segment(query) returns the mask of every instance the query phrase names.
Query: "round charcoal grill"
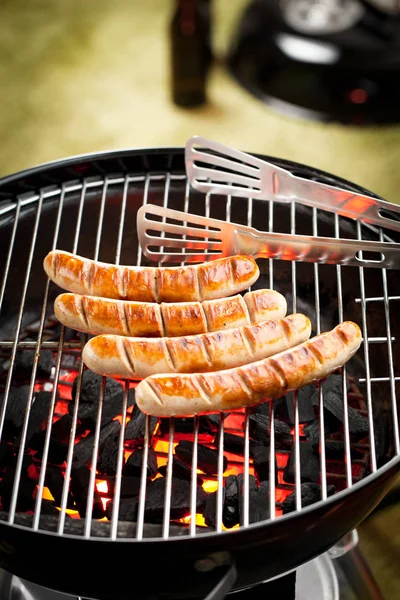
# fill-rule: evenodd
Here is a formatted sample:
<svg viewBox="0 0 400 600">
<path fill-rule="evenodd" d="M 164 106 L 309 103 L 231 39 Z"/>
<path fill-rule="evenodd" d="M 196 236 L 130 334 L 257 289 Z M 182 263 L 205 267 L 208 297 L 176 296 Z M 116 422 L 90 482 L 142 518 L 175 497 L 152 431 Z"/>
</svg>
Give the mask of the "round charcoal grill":
<svg viewBox="0 0 400 600">
<path fill-rule="evenodd" d="M 141 414 L 134 405 L 134 383 L 114 382 L 114 397 L 104 379 L 88 388 L 89 375 L 79 358 L 87 336 L 59 326 L 53 315 L 53 301 L 61 290 L 47 280 L 42 267 L 43 258 L 54 247 L 106 262 L 150 265 L 137 245 L 136 212 L 146 202 L 255 226 L 260 230 L 397 242 L 395 234 L 296 204 L 288 205 L 201 194 L 190 190 L 185 177 L 183 148 L 120 151 L 77 157 L 28 170 L 0 180 L 0 357 L 2 402 L 0 418 L 0 567 L 37 584 L 67 593 L 109 600 L 133 598 L 203 598 L 216 589 L 213 598 L 282 575 L 329 549 L 354 528 L 372 511 L 396 480 L 399 463 L 399 439 L 397 405 L 400 375 L 396 369 L 400 363 L 396 305 L 400 299 L 400 283 L 396 271 L 259 259 L 261 275 L 255 287 L 274 288 L 286 296 L 289 312 L 305 312 L 313 322 L 313 336 L 349 318 L 361 325 L 363 345 L 345 367 L 314 388 L 305 400 L 305 390 L 254 409 L 224 415 L 157 421 Z M 271 161 L 305 177 L 370 194 L 355 185 L 315 169 L 267 157 Z M 211 468 L 204 465 L 204 447 L 212 452 Z M 175 462 L 187 453 L 178 479 Z M 237 496 L 232 499 L 231 482 L 237 486 Z M 262 462 L 253 447 L 261 448 Z M 96 400 L 86 397 L 96 389 Z M 305 401 L 308 405 L 308 417 L 303 415 Z"/>
</svg>

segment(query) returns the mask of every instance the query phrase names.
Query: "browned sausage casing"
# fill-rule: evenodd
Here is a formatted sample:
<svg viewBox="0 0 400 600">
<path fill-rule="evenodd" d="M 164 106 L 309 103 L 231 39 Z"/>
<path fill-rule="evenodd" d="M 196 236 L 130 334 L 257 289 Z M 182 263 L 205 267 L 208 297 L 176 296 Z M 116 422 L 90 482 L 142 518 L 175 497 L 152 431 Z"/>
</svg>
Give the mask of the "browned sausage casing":
<svg viewBox="0 0 400 600">
<path fill-rule="evenodd" d="M 49 278 L 62 288 L 70 292 L 108 298 L 148 302 L 165 302 L 198 301 L 220 298 L 238 293 L 251 286 L 259 278 L 259 268 L 254 259 L 247 256 L 232 256 L 215 260 L 199 265 L 194 265 L 171 267 L 142 267 L 120 266 L 95 261 L 60 250 L 53 250 L 44 259 L 44 269 Z"/>
<path fill-rule="evenodd" d="M 357 324 L 347 321 L 337 326 L 333 330 L 319 335 L 295 347 L 268 358 L 242 366 L 210 373 L 174 374 L 162 374 L 149 376 L 138 384 L 136 391 L 136 400 L 139 407 L 145 413 L 159 417 L 190 416 L 232 410 L 254 405 L 269 399 L 278 397 L 323 378 L 346 363 L 357 352 L 362 340 L 361 330 Z"/>
<path fill-rule="evenodd" d="M 113 335 L 100 335 L 89 340 L 84 348 L 82 358 L 87 367 L 98 374 L 117 378 L 136 379 L 159 373 L 182 373 L 214 371 L 246 364 L 272 355 L 305 341 L 311 335 L 311 322 L 304 314 L 294 314 L 277 321 L 269 321 L 256 325 L 197 335 L 169 338 L 136 338 Z"/>
<path fill-rule="evenodd" d="M 285 297 L 273 290 L 257 290 L 247 293 L 243 296 L 239 294 L 231 297 L 201 302 L 149 303 L 108 299 L 70 293 L 61 294 L 55 299 L 54 306 L 55 315 L 62 324 L 75 330 L 95 335 L 102 334 L 113 334 L 136 337 L 171 337 L 197 334 L 233 328 L 269 320 L 282 318 L 286 315 L 287 305 Z"/>
</svg>

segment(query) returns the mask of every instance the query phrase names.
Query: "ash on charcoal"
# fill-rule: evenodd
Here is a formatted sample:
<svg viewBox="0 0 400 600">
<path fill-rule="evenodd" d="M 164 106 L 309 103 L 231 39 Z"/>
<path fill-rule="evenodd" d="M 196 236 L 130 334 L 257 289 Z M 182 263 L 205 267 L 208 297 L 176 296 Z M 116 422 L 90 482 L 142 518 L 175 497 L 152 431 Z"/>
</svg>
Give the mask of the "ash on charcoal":
<svg viewBox="0 0 400 600">
<path fill-rule="evenodd" d="M 379 467 L 385 464 L 390 458 L 391 432 L 391 420 L 388 414 L 378 410 L 374 418 L 375 450 L 376 454 L 377 466 Z"/>
<path fill-rule="evenodd" d="M 225 489 L 223 509 L 223 523 L 226 528 L 231 528 L 236 525 L 244 522 L 244 499 L 245 495 L 244 474 L 234 475 L 228 476 L 225 481 Z M 258 486 L 255 477 L 251 475 L 249 477 L 249 523 L 254 523 L 269 518 L 269 486 L 268 482 L 264 481 Z"/>
<path fill-rule="evenodd" d="M 124 498 L 120 498 L 119 508 L 118 515 L 118 520 L 127 521 L 136 521 L 137 517 L 138 507 L 139 500 L 137 495 L 134 497 Z M 108 519 L 111 520 L 114 503 L 114 501 L 112 500 L 106 504 L 106 514 Z"/>
<path fill-rule="evenodd" d="M 325 393 L 323 398 L 325 418 L 328 426 L 331 430 L 338 429 L 344 422 L 344 404 L 341 396 L 336 391 L 330 390 Z M 368 434 L 369 430 L 368 424 L 368 420 L 363 417 L 359 412 L 350 406 L 348 406 L 348 421 L 350 433 L 358 437 L 362 437 Z"/>
<path fill-rule="evenodd" d="M 199 432 L 211 433 L 215 433 L 219 429 L 221 421 L 221 413 L 213 413 L 212 414 L 204 415 L 199 418 Z M 222 415 L 224 421 L 230 414 L 229 412 L 225 412 Z"/>
<path fill-rule="evenodd" d="M 269 481 L 270 475 L 270 448 L 267 446 L 256 445 L 252 450 L 253 462 L 254 470 L 257 476 L 259 482 L 265 481 Z M 275 461 L 275 483 L 278 484 L 278 471 L 276 459 L 276 455 L 274 453 Z"/>
<path fill-rule="evenodd" d="M 267 415 L 258 413 L 250 414 L 249 423 L 250 435 L 257 441 L 265 445 L 268 445 L 270 437 L 270 419 Z M 290 426 L 286 423 L 275 418 L 274 421 L 275 448 L 287 448 L 291 446 L 293 440 L 290 431 Z"/>
<path fill-rule="evenodd" d="M 113 421 L 112 424 L 115 423 L 119 426 L 114 426 L 115 432 L 108 436 L 99 447 L 96 469 L 100 474 L 111 475 L 115 474 L 117 470 L 119 439 L 121 427 L 119 421 Z"/>
<path fill-rule="evenodd" d="M 316 420 L 304 426 L 304 434 L 308 441 L 312 442 L 314 444 L 318 444 L 320 439 L 320 420 Z M 326 422 L 324 420 L 324 425 L 325 439 L 333 432 Z"/>
<path fill-rule="evenodd" d="M 33 365 L 35 356 L 35 350 L 22 349 L 17 351 L 14 366 L 15 377 L 20 380 L 28 380 L 31 378 Z M 48 379 L 51 374 L 53 363 L 53 353 L 51 350 L 41 349 L 36 372 L 36 379 Z"/>
<path fill-rule="evenodd" d="M 71 470 L 70 490 L 81 519 L 85 517 L 87 508 L 87 500 L 90 482 L 90 470 L 88 467 L 84 466 L 79 468 Z M 101 497 L 95 488 L 93 499 L 93 506 L 92 517 L 95 519 L 99 519 L 105 516 L 105 512 L 101 501 Z"/>
<path fill-rule="evenodd" d="M 216 521 L 217 507 L 218 495 L 217 491 L 207 494 L 203 510 L 203 515 L 205 523 L 209 528 L 216 529 Z M 224 502 L 224 495 L 221 501 Z"/>
<path fill-rule="evenodd" d="M 62 495 L 64 483 L 64 477 L 61 469 L 57 466 L 47 465 L 45 476 L 44 484 L 49 490 L 57 506 L 61 506 L 62 500 Z M 67 508 L 73 508 L 73 499 L 71 494 L 69 491 L 67 499 Z"/>
<path fill-rule="evenodd" d="M 198 444 L 197 453 L 197 468 L 207 475 L 214 475 L 218 474 L 218 458 L 219 454 L 218 450 L 215 450 L 201 444 Z M 187 440 L 182 440 L 175 448 L 175 454 L 180 460 L 189 466 L 192 466 L 192 458 L 194 443 Z M 223 461 L 223 471 L 225 472 L 228 466 L 228 460 L 224 454 Z"/>
<path fill-rule="evenodd" d="M 14 456 L 14 451 L 11 445 L 7 443 L 4 443 L 0 444 L 0 471 L 4 471 L 9 465 L 12 461 Z"/>
<path fill-rule="evenodd" d="M 66 413 L 62 417 L 52 424 L 51 435 L 52 439 L 59 442 L 68 443 L 70 437 L 72 425 L 73 418 L 70 414 Z M 77 433 L 81 433 L 81 428 L 77 423 Z"/>
<path fill-rule="evenodd" d="M 322 498 L 321 486 L 315 483 L 310 482 L 308 483 L 301 483 L 301 504 L 303 508 L 317 502 Z M 283 501 L 282 508 L 283 514 L 286 514 L 295 510 L 296 510 L 296 494 L 295 490 Z M 327 495 L 330 496 L 335 493 L 335 488 L 332 484 L 327 487 Z"/>
<path fill-rule="evenodd" d="M 262 481 L 257 489 L 251 487 L 249 494 L 249 523 L 256 523 L 268 519 L 270 515 L 270 502 L 269 498 L 270 494 L 269 487 L 269 482 L 265 481 Z M 240 505 L 241 511 L 243 510 L 243 501 Z M 241 513 L 241 522 L 243 522 L 243 514 Z"/>
<path fill-rule="evenodd" d="M 10 387 L 7 402 L 3 432 L 3 440 L 11 441 L 19 432 L 23 425 L 30 394 L 29 395 L 30 385 L 24 385 L 19 387 L 13 386 Z M 1 395 L 1 407 L 4 402 L 4 394 Z"/>
<path fill-rule="evenodd" d="M 124 475 L 121 480 L 120 494 L 121 498 L 126 497 L 131 497 L 136 496 L 139 494 L 141 482 L 141 477 L 133 477 Z M 114 496 L 115 492 L 115 486 L 116 480 L 115 476 L 105 476 L 104 479 L 107 483 L 107 491 L 106 496 Z"/>
<path fill-rule="evenodd" d="M 239 509 L 239 487 L 237 475 L 229 475 L 225 480 L 225 490 L 222 517 L 223 524 L 227 528 L 231 528 L 239 523 L 240 518 Z"/>
<path fill-rule="evenodd" d="M 145 520 L 154 523 L 159 523 L 163 521 L 164 513 L 165 492 L 166 482 L 166 478 L 159 478 L 148 482 L 145 507 Z M 190 505 L 191 487 L 190 483 L 182 479 L 172 478 L 171 486 L 170 505 L 170 519 L 179 519 L 187 516 L 190 512 Z M 196 492 L 196 512 L 202 512 L 206 498 L 206 494 L 201 487 L 197 487 Z"/>
<path fill-rule="evenodd" d="M 68 443 L 62 443 L 50 438 L 47 461 L 52 464 L 57 465 L 62 465 L 65 460 L 66 460 L 68 452 Z M 47 432 L 43 431 L 42 432 L 33 434 L 28 445 L 31 450 L 36 451 L 35 456 L 36 459 L 41 460 L 43 455 L 46 433 Z"/>
<path fill-rule="evenodd" d="M 314 406 L 312 401 L 312 397 L 315 391 L 315 386 L 313 383 L 298 390 L 297 395 L 297 405 L 298 409 L 299 423 L 305 423 L 313 421 L 315 418 Z M 295 410 L 294 393 L 291 392 L 285 396 L 285 400 L 287 415 L 290 424 L 295 425 Z"/>
<path fill-rule="evenodd" d="M 27 432 L 26 442 L 28 446 L 31 438 L 35 433 L 40 433 L 46 425 L 48 419 L 51 403 L 52 393 L 50 392 L 43 391 L 35 393 L 34 401 L 31 408 Z"/>
<path fill-rule="evenodd" d="M 172 463 L 172 476 L 179 479 L 184 479 L 191 482 L 192 476 L 192 470 L 190 466 L 182 462 L 174 455 Z M 164 476 L 167 476 L 167 464 L 159 467 L 158 472 Z M 204 478 L 199 474 L 197 474 L 196 478 L 198 486 L 203 484 Z"/>
<path fill-rule="evenodd" d="M 300 442 L 299 446 L 300 450 L 300 476 L 301 482 L 318 482 L 320 475 L 320 461 L 314 450 L 313 444 L 309 442 Z M 295 483 L 295 447 L 294 443 L 286 466 L 283 473 L 283 478 L 286 483 Z"/>
<path fill-rule="evenodd" d="M 74 450 L 72 468 L 79 468 L 85 465 L 90 466 L 92 459 L 94 443 L 95 438 L 94 434 L 90 434 L 81 440 L 74 446 Z M 120 425 L 118 421 L 113 421 L 102 428 L 101 428 L 99 436 L 99 454 L 109 436 L 114 438 L 119 435 Z"/>
<path fill-rule="evenodd" d="M 232 434 L 228 432 L 224 432 L 223 443 L 223 447 L 224 451 L 241 456 L 244 456 L 245 435 L 239 436 L 241 435 Z M 252 453 L 254 448 L 260 444 L 259 442 L 249 439 L 249 448 L 250 454 Z M 219 431 L 214 439 L 213 443 L 218 449 L 220 442 L 221 432 Z"/>
<path fill-rule="evenodd" d="M 335 393 L 341 400 L 343 393 L 343 376 L 339 373 L 334 373 L 329 376 L 322 382 L 319 383 L 322 387 L 324 398 L 326 393 L 331 392 Z M 319 391 L 317 385 L 311 399 L 314 406 L 319 406 Z M 352 389 L 347 378 L 346 380 L 346 388 L 348 393 Z"/>
<path fill-rule="evenodd" d="M 49 500 L 45 500 L 43 499 L 41 503 L 41 514 L 46 515 L 60 515 L 60 511 L 57 508 L 57 504 L 53 501 Z M 69 517 L 68 512 L 65 516 Z"/>
<path fill-rule="evenodd" d="M 139 408 L 135 402 L 134 407 L 129 420 L 125 428 L 125 441 L 132 441 L 139 445 L 143 443 L 145 435 L 146 420 L 146 416 Z M 159 421 L 157 417 L 149 417 L 149 438 L 151 438 Z"/>
<path fill-rule="evenodd" d="M 102 377 L 87 370 L 83 374 L 83 378 L 78 410 L 78 418 L 86 429 L 94 430 L 96 425 L 100 395 L 102 384 Z M 102 426 L 106 425 L 122 412 L 124 393 L 124 388 L 120 383 L 113 379 L 107 378 L 102 406 L 101 421 Z M 135 394 L 133 389 L 128 391 L 127 407 L 132 406 L 135 402 Z M 74 400 L 79 376 L 74 380 L 72 400 Z M 74 401 L 69 404 L 68 409 L 71 416 L 74 410 Z"/>
<path fill-rule="evenodd" d="M 30 454 L 23 457 L 16 507 L 18 511 L 25 511 L 34 510 L 36 486 L 38 479 L 38 473 Z M 5 510 L 9 510 L 12 495 L 15 476 L 15 472 L 17 463 L 16 455 L 5 471 L 0 486 L 0 493 L 2 508 Z"/>
<path fill-rule="evenodd" d="M 144 449 L 140 448 L 133 451 L 126 462 L 123 470 L 123 474 L 129 476 L 133 476 L 140 477 L 142 472 L 143 457 L 144 453 Z M 153 448 L 149 447 L 148 449 L 147 464 L 147 478 L 153 478 L 157 474 L 158 468 L 157 461 L 157 457 L 156 453 Z"/>
<path fill-rule="evenodd" d="M 80 404 L 91 404 L 98 405 L 102 386 L 103 377 L 87 369 L 82 373 L 82 382 L 79 400 Z M 112 378 L 106 378 L 106 385 L 104 395 L 104 401 L 109 400 L 115 396 L 123 395 L 124 389 L 123 385 Z M 79 379 L 79 374 L 73 382 L 72 393 L 72 400 L 75 399 L 78 387 Z"/>
<path fill-rule="evenodd" d="M 345 460 L 345 445 L 343 441 L 339 440 L 325 440 L 325 455 L 327 459 L 336 460 Z M 350 451 L 351 458 L 356 459 L 362 459 L 364 455 L 363 451 L 351 444 Z M 319 453 L 319 441 L 313 441 L 313 447 L 315 452 Z"/>
<path fill-rule="evenodd" d="M 267 482 L 262 482 L 262 487 L 258 487 L 256 479 L 253 475 L 249 475 L 249 523 L 253 523 L 268 517 L 269 515 L 268 500 L 268 486 Z M 239 497 L 239 522 L 244 523 L 244 500 L 245 488 L 244 483 L 245 479 L 243 473 L 238 475 Z M 265 499 L 265 506 L 263 509 L 264 501 Z"/>
</svg>

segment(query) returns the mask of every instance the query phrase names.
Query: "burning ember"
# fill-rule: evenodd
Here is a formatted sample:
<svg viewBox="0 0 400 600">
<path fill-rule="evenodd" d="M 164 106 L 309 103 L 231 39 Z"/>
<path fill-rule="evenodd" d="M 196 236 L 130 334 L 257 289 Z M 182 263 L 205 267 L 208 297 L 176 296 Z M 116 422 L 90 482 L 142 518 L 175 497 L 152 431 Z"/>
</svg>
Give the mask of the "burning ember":
<svg viewBox="0 0 400 600">
<path fill-rule="evenodd" d="M 121 478 L 118 473 L 120 436 L 123 417 L 124 382 L 106 379 L 101 415 L 98 411 L 103 379 L 90 371 L 83 372 L 78 409 L 74 402 L 79 380 L 80 359 L 79 340 L 75 339 L 77 350 L 65 349 L 62 356 L 42 494 L 41 513 L 59 515 L 64 506 L 68 519 L 83 519 L 86 515 L 94 468 L 93 520 L 109 521 L 112 515 L 116 484 L 120 485 L 119 520 L 135 522 L 138 518 L 143 456 L 147 452 L 145 523 L 163 523 L 170 436 L 170 419 L 149 418 L 149 445 L 145 448 L 146 418 L 136 405 L 133 383 L 128 391 Z M 224 529 L 238 528 L 243 521 L 244 499 L 244 468 L 246 415 L 243 411 L 199 417 L 196 484 L 196 526 L 213 529 L 217 526 L 218 476 L 221 460 L 223 464 L 222 521 Z M 270 492 L 275 494 L 276 516 L 295 510 L 295 502 L 294 397 L 290 394 L 274 401 L 274 454 L 270 452 L 271 427 L 269 402 L 255 407 L 249 413 L 249 523 L 267 519 L 270 515 Z M 40 355 L 33 401 L 28 424 L 16 509 L 17 513 L 33 514 L 37 496 L 55 376 L 56 352 L 45 348 Z M 17 353 L 5 416 L 0 451 L 0 494 L 2 511 L 9 511 L 24 419 L 29 398 L 29 383 L 33 358 L 33 350 L 20 349 Z M 306 506 L 321 499 L 321 460 L 318 387 L 309 385 L 298 393 L 300 451 L 299 456 L 302 506 Z M 324 397 L 325 452 L 328 495 L 347 487 L 343 426 L 344 414 L 341 374 L 333 374 L 323 383 Z M 170 521 L 184 525 L 190 523 L 192 466 L 194 439 L 194 419 L 174 419 L 170 511 Z M 351 440 L 351 474 L 354 483 L 369 473 L 369 430 L 364 400 L 353 380 L 348 378 L 348 412 Z M 68 493 L 63 492 L 68 462 L 69 443 L 75 410 L 77 417 Z M 388 451 L 384 438 L 377 440 L 378 460 L 383 460 Z M 3 350 L 2 384 L 6 378 L 10 354 Z M 96 465 L 92 464 L 94 446 L 98 448 Z M 223 429 L 223 457 L 219 452 Z M 96 440 L 96 425 L 99 419 L 100 429 Z M 274 469 L 269 468 L 272 455 L 275 462 Z M 275 474 L 275 482 L 269 482 L 271 472 Z M 50 336 L 55 325 L 46 327 Z"/>
</svg>

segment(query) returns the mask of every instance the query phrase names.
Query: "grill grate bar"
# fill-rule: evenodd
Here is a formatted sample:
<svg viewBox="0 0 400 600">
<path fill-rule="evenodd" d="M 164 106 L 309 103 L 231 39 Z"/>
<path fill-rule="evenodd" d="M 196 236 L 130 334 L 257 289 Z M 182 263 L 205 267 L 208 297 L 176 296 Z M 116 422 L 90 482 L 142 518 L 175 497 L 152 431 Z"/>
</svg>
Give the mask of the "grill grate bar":
<svg viewBox="0 0 400 600">
<path fill-rule="evenodd" d="M 216 522 L 216 532 L 222 532 L 223 508 L 223 469 L 224 447 L 224 419 L 222 413 L 220 413 L 219 437 L 218 452 L 218 469 L 217 480 L 218 484 L 217 491 Z"/>
<path fill-rule="evenodd" d="M 117 464 L 115 478 L 114 493 L 110 529 L 110 538 L 116 541 L 118 528 L 118 518 L 120 506 L 122 475 L 122 470 L 124 458 L 124 444 L 129 387 L 128 380 L 125 384 L 123 399 L 121 427 L 118 444 L 117 459 Z M 120 260 L 123 236 L 127 197 L 129 185 L 129 180 L 126 176 L 124 184 L 121 205 L 115 261 L 116 266 L 120 264 Z"/>
<path fill-rule="evenodd" d="M 320 431 L 320 438 L 319 449 L 320 457 L 321 479 L 321 494 L 324 501 L 327 497 L 327 481 L 326 464 L 325 441 L 324 407 L 323 390 L 322 385 L 318 382 L 318 397 L 319 409 Z M 314 263 L 315 296 L 316 329 L 316 335 L 321 334 L 321 320 L 320 305 L 319 282 L 319 267 L 318 263 Z M 312 222 L 313 226 L 313 236 L 318 236 L 318 231 L 317 220 L 318 210 L 313 208 Z"/>
<path fill-rule="evenodd" d="M 12 256 L 14 248 L 16 234 L 19 221 L 20 212 L 21 206 L 21 201 L 17 201 L 15 213 L 13 226 L 9 245 L 5 267 L 3 277 L 0 293 L 0 312 L 2 307 L 5 291 L 7 283 L 10 266 Z"/>
<path fill-rule="evenodd" d="M 110 537 L 113 541 L 117 539 L 118 521 L 120 506 L 122 475 L 122 471 L 124 456 L 124 442 L 126 423 L 129 384 L 126 380 L 123 399 L 121 428 L 118 445 L 117 467 L 116 469 L 114 491 L 112 512 L 111 514 Z"/>
<path fill-rule="evenodd" d="M 64 480 L 61 499 L 60 516 L 57 531 L 59 535 L 63 534 L 64 530 L 68 498 L 69 490 L 69 484 L 71 473 L 78 414 L 80 395 L 81 394 L 83 370 L 84 364 L 80 361 L 73 411 L 72 416 L 71 430 L 69 439 Z M 72 253 L 76 253 L 78 247 L 82 216 L 84 206 L 86 197 L 87 186 L 84 180 L 81 191 L 78 210 L 78 214 L 75 229 Z M 88 335 L 80 334 L 81 344 L 81 351 L 82 351 Z M 66 330 L 63 325 L 62 331 Z"/>
<path fill-rule="evenodd" d="M 17 349 L 32 349 L 38 347 L 41 349 L 50 349 L 57 350 L 59 347 L 59 342 L 53 341 L 41 341 L 39 347 L 37 341 L 25 341 L 23 342 L 19 342 L 15 345 Z M 64 342 L 63 349 L 68 349 L 81 350 L 81 345 L 77 342 Z M 14 341 L 0 341 L 0 348 L 6 349 L 14 347 Z"/>
<path fill-rule="evenodd" d="M 56 403 L 57 389 L 58 382 L 61 366 L 62 352 L 65 330 L 62 326 L 59 343 L 59 349 L 55 372 L 55 379 L 52 392 L 42 457 L 33 521 L 33 529 L 37 530 L 39 526 L 43 491 L 46 472 L 52 423 Z M 40 324 L 36 349 L 38 351 L 42 346 L 42 340 L 50 281 L 51 280 L 47 279 Z M 56 247 L 58 238 L 65 197 L 65 190 L 63 189 L 60 196 L 59 205 L 53 240 L 52 249 Z M 34 383 L 36 375 L 37 362 L 34 362 L 31 380 L 31 388 L 30 397 L 33 390 Z M 25 427 L 22 436 L 21 451 L 25 445 L 27 427 Z M 20 468 L 16 471 L 20 474 Z"/>
<path fill-rule="evenodd" d="M 295 502 L 297 511 L 301 510 L 302 505 L 301 496 L 301 483 L 300 448 L 300 440 L 299 431 L 300 427 L 299 418 L 298 395 L 297 391 L 293 391 L 294 413 L 294 441 L 295 483 Z M 291 265 L 292 279 L 292 312 L 297 313 L 297 290 L 296 279 L 297 265 L 295 261 L 292 261 Z M 296 206 L 294 202 L 291 203 L 290 222 L 291 235 L 296 233 Z"/>
<path fill-rule="evenodd" d="M 376 377 L 362 378 L 358 378 L 358 382 L 361 383 L 365 383 L 368 381 L 371 383 L 375 383 L 392 382 L 392 378 L 394 382 L 400 381 L 400 376 L 393 376 L 393 379 L 390 375 L 389 377 Z"/>
<path fill-rule="evenodd" d="M 399 428 L 395 382 L 394 367 L 392 345 L 389 340 L 395 339 L 391 336 L 390 313 L 390 309 L 388 295 L 387 274 L 386 269 L 382 269 L 382 277 L 384 296 L 385 326 L 386 324 L 386 336 L 388 355 L 390 382 L 390 389 L 392 410 L 393 422 L 393 431 L 395 450 L 396 455 L 398 455 L 400 449 Z M 380 235 L 380 239 L 383 240 L 383 234 L 381 230 Z"/>
<path fill-rule="evenodd" d="M 169 533 L 170 509 L 171 501 L 172 477 L 173 465 L 173 454 L 174 432 L 174 419 L 170 419 L 169 432 L 169 441 L 168 452 L 167 467 L 165 487 L 164 505 L 163 524 L 163 538 L 167 540 Z M 163 206 L 165 209 L 168 205 L 168 201 L 170 185 L 170 178 L 168 173 L 166 176 L 163 199 Z M 160 238 L 165 238 L 165 231 L 162 230 Z M 185 201 L 188 193 L 188 187 L 186 183 Z M 162 217 L 162 222 L 166 222 L 165 216 Z M 161 261 L 158 262 L 158 267 L 162 266 Z M 160 252 L 164 252 L 164 247 L 162 247 Z"/>
<path fill-rule="evenodd" d="M 192 468 L 190 484 L 190 519 L 189 532 L 190 536 L 194 537 L 196 533 L 196 518 L 197 496 L 197 469 L 198 459 L 199 427 L 200 422 L 197 416 L 194 419 L 193 442 L 192 464 L 191 467 Z M 186 182 L 184 200 L 184 212 L 189 212 L 190 194 L 190 184 L 188 180 Z M 205 198 L 205 206 L 209 211 L 210 201 L 210 194 L 207 194 Z M 168 207 L 168 202 L 169 192 L 165 196 L 164 207 Z M 186 239 L 186 234 L 181 238 Z M 184 260 L 180 265 L 185 265 Z"/>
<path fill-rule="evenodd" d="M 352 487 L 353 482 L 352 475 L 351 448 L 348 411 L 348 401 L 346 380 L 347 381 L 346 369 L 345 365 L 342 370 L 342 387 L 344 422 L 344 436 L 345 458 L 346 480 L 348 488 Z M 342 269 L 338 264 L 336 267 L 338 298 L 338 310 L 339 322 L 344 322 L 343 301 Z M 340 238 L 340 227 L 339 216 L 335 213 L 334 225 L 336 238 Z"/>
<path fill-rule="evenodd" d="M 250 409 L 245 409 L 244 430 L 244 486 L 243 509 L 243 516 L 242 525 L 246 527 L 249 523 L 249 515 L 250 511 L 249 502 L 249 487 L 250 465 Z M 250 198 L 247 203 L 247 225 L 252 227 L 253 205 L 253 200 Z"/>
<path fill-rule="evenodd" d="M 40 218 L 43 200 L 42 195 L 40 196 L 37 207 L 30 248 L 24 282 L 21 297 L 20 305 L 16 327 L 15 337 L 11 355 L 9 368 L 4 392 L 3 401 L 0 417 L 0 442 L 2 438 L 5 416 L 11 384 L 14 363 L 15 361 L 17 347 L 17 343 L 20 333 L 26 296 L 28 287 L 33 258 Z"/>
<path fill-rule="evenodd" d="M 99 449 L 100 431 L 101 425 L 103 404 L 106 385 L 106 378 L 103 376 L 100 390 L 98 410 L 97 411 L 94 439 L 91 468 L 90 471 L 89 485 L 87 497 L 87 501 L 85 517 L 84 532 L 84 537 L 88 539 L 90 537 L 94 495 L 95 491 L 96 475 L 96 468 Z"/>
<path fill-rule="evenodd" d="M 149 442 L 150 417 L 146 415 L 145 422 L 145 431 L 143 449 L 143 456 L 139 497 L 136 538 L 140 541 L 143 537 L 144 520 L 145 508 L 146 485 Z"/>
<path fill-rule="evenodd" d="M 274 402 L 270 402 L 270 446 L 269 469 L 270 499 L 270 519 L 275 521 L 276 515 L 276 509 L 275 496 L 276 492 L 275 479 L 276 475 L 275 468 L 275 415 Z M 268 209 L 268 232 L 274 232 L 274 203 L 270 199 Z M 269 288 L 274 290 L 274 263 L 273 259 L 268 259 L 269 273 Z"/>
<path fill-rule="evenodd" d="M 146 481 L 149 444 L 150 417 L 146 415 L 145 424 L 145 433 L 143 447 L 142 469 L 139 496 L 138 512 L 137 521 L 136 538 L 139 540 L 143 538 L 144 519 L 145 511 Z M 150 184 L 150 178 L 148 174 L 144 182 L 143 199 L 143 205 L 148 204 L 148 199 Z M 143 257 L 141 247 L 138 243 L 137 261 L 136 265 L 141 266 Z"/>
<path fill-rule="evenodd" d="M 385 296 L 381 296 L 365 298 L 364 301 L 365 303 L 374 302 L 398 301 L 400 300 L 400 296 L 395 296 L 383 295 Z M 355 298 L 355 302 L 357 303 L 361 303 L 362 302 L 362 298 Z M 381 233 L 381 240 L 383 236 Z"/>
<path fill-rule="evenodd" d="M 163 529 L 163 538 L 168 540 L 169 532 L 170 514 L 171 500 L 172 482 L 173 460 L 174 434 L 174 428 L 175 422 L 174 418 L 170 418 L 169 436 L 168 447 L 168 457 L 166 477 L 165 487 L 164 502 Z"/>
<path fill-rule="evenodd" d="M 40 343 L 42 338 L 46 316 L 46 312 L 50 280 L 47 279 L 42 307 L 35 355 L 32 367 L 31 377 L 29 386 L 28 403 L 26 408 L 22 431 L 21 434 L 20 443 L 13 486 L 10 503 L 9 514 L 8 519 L 10 523 L 14 522 L 18 496 L 19 487 L 27 433 L 28 429 L 31 408 L 37 369 L 39 359 Z M 53 240 L 53 248 L 55 247 L 58 237 L 62 212 L 64 203 L 65 191 L 62 190 L 59 203 Z M 36 236 L 35 234 L 34 246 L 36 245 Z"/>
<path fill-rule="evenodd" d="M 359 267 L 359 271 L 361 295 L 362 300 L 361 305 L 362 326 L 365 364 L 367 402 L 369 427 L 370 445 L 371 453 L 370 451 L 371 468 L 372 474 L 377 470 L 375 444 L 374 425 L 371 390 L 370 373 L 369 353 L 368 334 L 365 296 L 366 298 L 365 287 L 364 267 Z M 357 236 L 360 241 L 362 238 L 362 230 L 360 221 L 357 221 Z"/>
<path fill-rule="evenodd" d="M 96 467 L 99 450 L 100 433 L 103 405 L 106 383 L 106 378 L 103 376 L 99 397 L 99 401 L 96 419 L 92 457 L 92 465 L 90 472 L 89 486 L 87 496 L 87 505 L 84 526 L 84 537 L 89 539 L 90 535 L 93 506 L 93 502 L 95 490 L 96 476 Z M 93 259 L 98 261 L 104 217 L 104 213 L 109 182 L 106 176 L 102 190 L 99 213 L 97 227 L 96 239 Z"/>
<path fill-rule="evenodd" d="M 191 486 L 190 495 L 190 513 L 191 517 L 190 522 L 190 534 L 192 537 L 195 536 L 196 530 L 196 505 L 197 497 L 196 499 L 197 487 L 197 480 L 196 473 L 197 475 L 198 453 L 198 444 L 199 422 L 199 417 L 196 415 L 194 419 L 193 445 L 192 468 Z"/>
</svg>

